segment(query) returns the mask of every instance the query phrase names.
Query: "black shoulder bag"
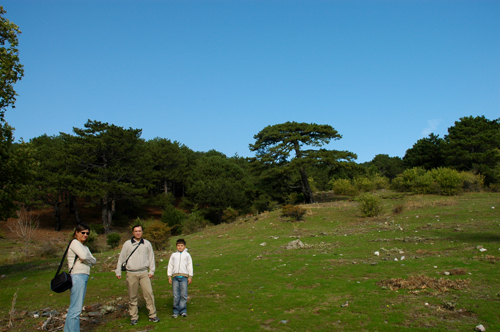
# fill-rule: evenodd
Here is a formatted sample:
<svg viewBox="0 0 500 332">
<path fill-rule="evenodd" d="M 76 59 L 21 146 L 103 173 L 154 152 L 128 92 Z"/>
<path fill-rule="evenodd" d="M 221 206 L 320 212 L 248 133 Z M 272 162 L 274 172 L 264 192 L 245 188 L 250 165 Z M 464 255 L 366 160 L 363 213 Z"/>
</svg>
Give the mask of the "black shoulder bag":
<svg viewBox="0 0 500 332">
<path fill-rule="evenodd" d="M 72 281 L 70 273 L 73 268 L 78 256 L 75 257 L 75 260 L 72 267 L 67 274 L 66 272 L 59 273 L 70 246 L 73 240 L 71 240 L 67 247 L 60 264 L 55 276 L 51 281 L 51 290 L 57 293 L 61 293 L 71 288 L 72 286 Z"/>
<path fill-rule="evenodd" d="M 126 261 L 123 264 L 122 262 L 121 271 L 127 271 L 126 266 L 129 259 L 132 255 L 138 248 L 141 242 L 139 242 L 135 249 L 132 252 L 128 257 Z"/>
</svg>

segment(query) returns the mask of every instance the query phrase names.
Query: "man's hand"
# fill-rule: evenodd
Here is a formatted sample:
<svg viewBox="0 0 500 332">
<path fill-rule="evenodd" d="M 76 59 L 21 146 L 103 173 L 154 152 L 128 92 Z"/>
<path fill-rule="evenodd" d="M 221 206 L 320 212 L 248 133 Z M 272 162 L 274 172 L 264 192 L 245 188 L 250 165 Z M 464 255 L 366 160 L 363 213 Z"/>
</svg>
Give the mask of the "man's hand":
<svg viewBox="0 0 500 332">
<path fill-rule="evenodd" d="M 117 279 L 121 279 L 121 275 L 117 275 Z"/>
<path fill-rule="evenodd" d="M 192 277 L 189 277 L 188 280 L 188 284 L 191 284 L 192 280 Z"/>
<path fill-rule="evenodd" d="M 153 278 L 154 275 L 152 274 L 148 274 L 149 278 Z"/>
<path fill-rule="evenodd" d="M 169 277 L 169 284 L 172 284 L 172 279 L 173 278 Z"/>
</svg>

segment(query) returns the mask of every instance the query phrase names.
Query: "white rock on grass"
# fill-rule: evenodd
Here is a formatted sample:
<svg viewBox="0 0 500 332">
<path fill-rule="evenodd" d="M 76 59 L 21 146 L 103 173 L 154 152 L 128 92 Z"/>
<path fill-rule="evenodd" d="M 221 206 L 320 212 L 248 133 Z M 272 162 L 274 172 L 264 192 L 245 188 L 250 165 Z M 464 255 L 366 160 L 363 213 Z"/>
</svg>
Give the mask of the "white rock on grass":
<svg viewBox="0 0 500 332">
<path fill-rule="evenodd" d="M 484 248 L 482 248 L 478 250 L 481 252 L 484 252 L 488 250 Z"/>
<path fill-rule="evenodd" d="M 486 331 L 485 327 L 481 324 L 480 324 L 475 327 L 475 331 L 485 332 Z"/>
<path fill-rule="evenodd" d="M 266 246 L 267 244 L 268 243 L 264 242 L 259 245 L 261 246 Z"/>
<path fill-rule="evenodd" d="M 374 254 L 375 256 L 379 256 L 381 254 L 377 251 L 375 251 Z"/>
</svg>

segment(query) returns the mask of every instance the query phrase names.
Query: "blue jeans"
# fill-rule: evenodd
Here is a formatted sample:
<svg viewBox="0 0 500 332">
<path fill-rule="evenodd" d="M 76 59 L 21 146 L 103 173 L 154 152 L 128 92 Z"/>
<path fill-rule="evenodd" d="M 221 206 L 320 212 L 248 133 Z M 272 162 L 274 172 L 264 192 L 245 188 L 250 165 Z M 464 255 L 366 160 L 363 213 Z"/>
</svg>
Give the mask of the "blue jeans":
<svg viewBox="0 0 500 332">
<path fill-rule="evenodd" d="M 71 274 L 72 284 L 70 300 L 70 306 L 68 311 L 64 328 L 64 332 L 80 332 L 80 313 L 81 313 L 85 296 L 87 283 L 88 281 L 89 275 L 85 274 Z"/>
<path fill-rule="evenodd" d="M 188 286 L 188 278 L 184 277 L 180 278 L 175 276 L 172 281 L 173 291 L 173 314 L 179 315 L 180 314 L 187 313 Z"/>
</svg>

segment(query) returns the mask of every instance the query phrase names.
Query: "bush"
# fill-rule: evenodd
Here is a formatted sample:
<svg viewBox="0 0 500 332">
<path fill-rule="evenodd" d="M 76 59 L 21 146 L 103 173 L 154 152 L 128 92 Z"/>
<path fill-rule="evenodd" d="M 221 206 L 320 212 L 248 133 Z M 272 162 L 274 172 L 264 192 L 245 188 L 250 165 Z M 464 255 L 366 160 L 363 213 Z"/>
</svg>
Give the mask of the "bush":
<svg viewBox="0 0 500 332">
<path fill-rule="evenodd" d="M 61 257 L 65 249 L 67 244 L 63 244 L 64 248 L 59 244 L 57 244 L 51 241 L 44 241 L 42 245 L 38 248 L 37 255 L 37 256 L 45 258 L 52 258 Z"/>
<path fill-rule="evenodd" d="M 186 219 L 187 215 L 182 211 L 178 209 L 171 205 L 168 205 L 162 214 L 161 221 L 167 225 L 172 231 L 172 235 L 176 235 L 181 233 L 182 229 L 182 222 Z"/>
<path fill-rule="evenodd" d="M 445 195 L 450 196 L 455 195 L 461 192 L 463 184 L 463 179 L 458 171 L 452 169 L 446 168 L 439 168 L 429 171 L 437 184 L 439 188 L 439 193 Z"/>
<path fill-rule="evenodd" d="M 353 182 L 355 187 L 360 191 L 362 192 L 366 192 L 371 191 L 375 189 L 375 187 L 374 183 L 370 179 L 363 177 L 357 177 L 359 178 L 354 178 Z"/>
<path fill-rule="evenodd" d="M 151 222 L 150 222 L 144 230 L 143 237 L 150 241 L 152 245 L 155 250 L 162 250 L 168 245 L 168 241 L 170 237 L 171 233 L 172 227 L 168 227 L 165 223 L 156 220 Z"/>
<path fill-rule="evenodd" d="M 336 195 L 346 195 L 353 196 L 357 194 L 358 192 L 356 188 L 354 187 L 349 179 L 334 179 L 336 180 L 331 180 L 329 183 L 330 188 L 333 190 Z"/>
<path fill-rule="evenodd" d="M 104 226 L 100 223 L 98 224 L 92 224 L 89 226 L 91 230 L 93 230 L 98 234 L 104 234 L 105 232 Z"/>
<path fill-rule="evenodd" d="M 233 221 L 237 218 L 239 214 L 237 210 L 235 210 L 230 207 L 223 211 L 221 219 L 224 222 L 229 222 L 229 223 Z"/>
<path fill-rule="evenodd" d="M 5 239 L 6 237 L 3 229 L 0 228 L 0 239 Z"/>
<path fill-rule="evenodd" d="M 357 200 L 359 201 L 359 208 L 362 213 L 363 216 L 368 217 L 372 217 L 380 215 L 383 211 L 382 204 L 382 200 L 378 197 L 374 195 L 370 194 L 364 194 L 360 196 L 359 196 Z"/>
<path fill-rule="evenodd" d="M 412 187 L 412 191 L 413 191 L 418 194 L 428 194 L 436 192 L 437 186 L 431 173 L 427 172 L 425 174 L 417 176 L 413 181 Z"/>
<path fill-rule="evenodd" d="M 403 172 L 393 179 L 391 186 L 394 190 L 404 192 L 413 191 L 414 182 L 416 178 L 425 174 L 426 170 L 416 167 L 414 168 L 408 169 Z"/>
<path fill-rule="evenodd" d="M 480 174 L 476 174 L 472 172 L 468 172 L 462 171 L 464 172 L 460 172 L 460 176 L 463 182 L 462 188 L 466 191 L 481 191 L 484 187 L 484 176 Z"/>
<path fill-rule="evenodd" d="M 107 235 L 107 245 L 108 245 L 113 249 L 117 247 L 118 247 L 119 244 L 121 239 L 121 235 L 117 233 L 111 233 Z"/>
<path fill-rule="evenodd" d="M 288 221 L 297 221 L 302 220 L 302 217 L 306 214 L 306 210 L 298 206 L 290 205 L 283 205 L 281 211 L 281 217 L 289 218 Z"/>
<path fill-rule="evenodd" d="M 376 189 L 385 189 L 389 187 L 389 180 L 387 177 L 381 176 L 377 174 L 373 177 L 372 181 L 375 188 Z"/>
<path fill-rule="evenodd" d="M 188 215 L 188 216 L 184 221 L 182 227 L 182 234 L 186 235 L 194 233 L 200 231 L 209 225 L 210 225 L 210 222 L 206 220 L 203 216 L 200 211 L 195 211 Z"/>
</svg>

